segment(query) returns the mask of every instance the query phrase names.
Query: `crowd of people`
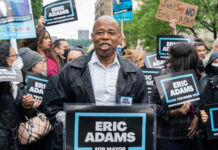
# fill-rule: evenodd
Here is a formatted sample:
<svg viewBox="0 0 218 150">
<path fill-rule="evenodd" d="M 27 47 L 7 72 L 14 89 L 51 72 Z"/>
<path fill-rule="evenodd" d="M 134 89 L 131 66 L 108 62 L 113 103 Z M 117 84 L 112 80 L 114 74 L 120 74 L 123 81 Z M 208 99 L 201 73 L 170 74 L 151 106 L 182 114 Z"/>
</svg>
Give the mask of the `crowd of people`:
<svg viewBox="0 0 218 150">
<path fill-rule="evenodd" d="M 153 87 L 150 101 L 148 101 L 148 96 L 146 82 L 141 68 L 146 68 L 144 61 L 145 52 L 128 49 L 122 49 L 123 56 L 119 55 L 116 51 L 118 45 L 122 44 L 118 21 L 109 16 L 102 16 L 95 21 L 91 35 L 94 49 L 87 53 L 80 47 L 70 48 L 66 39 L 59 39 L 53 42 L 49 33 L 43 25 L 43 20 L 39 19 L 39 24 L 36 28 L 36 38 L 22 40 L 17 54 L 10 44 L 6 42 L 0 43 L 0 67 L 15 68 L 21 70 L 24 78 L 23 82 L 0 82 L 0 150 L 33 150 L 37 149 L 46 150 L 59 150 L 63 149 L 63 121 L 60 117 L 64 118 L 63 107 L 63 103 L 73 103 L 86 104 L 107 105 L 124 104 L 123 99 L 127 100 L 130 105 L 135 104 L 156 104 L 157 110 L 157 150 L 212 150 L 217 149 L 216 143 L 218 140 L 207 140 L 206 128 L 205 124 L 208 120 L 208 115 L 205 111 L 206 104 L 214 104 L 218 102 L 218 65 L 218 39 L 215 40 L 212 51 L 206 57 L 206 44 L 199 38 L 195 39 L 193 44 L 187 43 L 178 43 L 170 47 L 169 52 L 170 58 L 166 60 L 164 68 L 160 71 L 160 75 L 188 70 L 194 70 L 201 87 L 201 96 L 200 105 L 193 105 L 189 102 L 184 103 L 181 107 L 167 112 L 163 107 L 156 85 Z M 35 109 L 45 113 L 53 127 L 52 131 L 34 143 L 27 145 L 20 144 L 17 139 L 17 131 L 19 123 L 24 122 L 27 116 L 29 119 L 35 115 Z M 27 73 L 35 74 L 39 74 L 49 79 L 44 92 L 43 100 L 28 94 L 25 88 L 25 78 Z M 177 34 L 176 29 L 176 21 L 175 19 L 170 22 L 173 34 Z M 20 60 L 19 66 L 15 66 L 16 62 Z"/>
</svg>

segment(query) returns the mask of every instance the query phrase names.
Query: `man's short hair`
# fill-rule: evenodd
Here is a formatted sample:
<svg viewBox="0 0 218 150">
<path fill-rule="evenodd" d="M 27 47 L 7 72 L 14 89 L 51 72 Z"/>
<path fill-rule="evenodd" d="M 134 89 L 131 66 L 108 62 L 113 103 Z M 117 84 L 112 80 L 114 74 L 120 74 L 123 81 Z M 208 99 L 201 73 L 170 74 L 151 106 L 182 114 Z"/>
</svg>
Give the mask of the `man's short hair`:
<svg viewBox="0 0 218 150">
<path fill-rule="evenodd" d="M 79 51 L 83 54 L 81 55 L 85 55 L 86 54 L 84 50 L 78 47 L 73 47 L 75 48 L 71 48 L 69 52 L 72 51 Z"/>
<path fill-rule="evenodd" d="M 195 38 L 194 41 L 194 47 L 199 46 L 205 46 L 205 44 L 201 38 Z"/>
<path fill-rule="evenodd" d="M 60 42 L 62 41 L 66 41 L 67 43 L 67 40 L 65 39 L 58 39 L 54 41 L 54 47 L 56 47 L 60 48 Z"/>
</svg>

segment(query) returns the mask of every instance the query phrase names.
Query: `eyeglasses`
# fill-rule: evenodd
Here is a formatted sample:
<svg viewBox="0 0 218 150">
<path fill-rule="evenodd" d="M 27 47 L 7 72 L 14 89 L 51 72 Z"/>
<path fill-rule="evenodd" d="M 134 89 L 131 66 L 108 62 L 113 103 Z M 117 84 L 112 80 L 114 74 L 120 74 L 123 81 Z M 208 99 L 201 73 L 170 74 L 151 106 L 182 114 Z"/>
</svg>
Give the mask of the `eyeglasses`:
<svg viewBox="0 0 218 150">
<path fill-rule="evenodd" d="M 18 57 L 20 55 L 16 54 L 12 54 L 12 55 L 7 56 L 9 57 Z"/>
</svg>

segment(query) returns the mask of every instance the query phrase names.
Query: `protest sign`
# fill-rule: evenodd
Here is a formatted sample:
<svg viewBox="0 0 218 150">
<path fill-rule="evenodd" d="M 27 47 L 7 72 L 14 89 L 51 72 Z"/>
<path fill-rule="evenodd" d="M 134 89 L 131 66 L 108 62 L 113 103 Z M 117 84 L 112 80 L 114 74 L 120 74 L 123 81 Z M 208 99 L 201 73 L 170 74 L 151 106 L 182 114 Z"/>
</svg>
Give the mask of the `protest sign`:
<svg viewBox="0 0 218 150">
<path fill-rule="evenodd" d="M 32 95 L 34 99 L 35 98 L 38 98 L 43 99 L 44 91 L 46 87 L 46 85 L 48 81 L 47 77 L 42 76 L 37 74 L 28 74 L 26 77 L 25 81 L 26 83 L 26 87 L 25 87 L 27 91 L 27 93 Z"/>
<path fill-rule="evenodd" d="M 160 69 L 164 67 L 165 60 L 160 60 L 157 58 L 157 54 L 155 51 L 154 53 L 150 53 L 145 55 L 144 58 L 145 66 L 148 68 Z"/>
<path fill-rule="evenodd" d="M 156 14 L 156 18 L 161 20 L 169 22 L 172 19 L 177 19 L 177 24 L 188 27 L 192 27 L 194 23 L 196 15 L 197 15 L 198 7 L 198 6 L 193 5 L 186 3 L 175 0 L 160 0 L 159 6 Z"/>
<path fill-rule="evenodd" d="M 155 136 L 156 134 L 155 105 L 150 105 L 130 106 L 106 106 L 84 105 L 72 105 L 68 104 L 64 106 L 66 114 L 66 126 L 64 135 L 64 150 L 77 150 L 81 149 L 92 150 L 129 150 L 155 150 Z"/>
<path fill-rule="evenodd" d="M 31 8 L 31 4 L 30 0 L 2 0 L 0 11 L 0 40 L 12 39 L 13 38 L 17 39 L 34 38 L 36 37 L 35 29 L 32 12 Z"/>
<path fill-rule="evenodd" d="M 184 104 L 184 103 L 188 101 L 192 103 L 193 104 L 197 103 L 200 99 L 199 86 L 199 84 L 196 78 L 194 71 L 190 70 L 187 71 L 171 73 L 159 76 L 154 77 L 156 85 L 162 101 L 164 108 L 168 110 L 177 108 Z"/>
<path fill-rule="evenodd" d="M 16 70 L 12 68 L 0 67 L 0 82 L 10 81 L 13 82 L 23 82 L 23 78 L 22 73 L 20 70 Z"/>
<path fill-rule="evenodd" d="M 169 52 L 168 54 L 169 50 L 170 46 L 171 46 L 179 42 L 184 42 L 191 43 L 191 39 L 189 38 L 183 37 L 185 36 L 175 35 L 157 35 L 157 39 L 156 44 L 157 55 L 158 59 L 164 59 L 169 58 Z"/>
<path fill-rule="evenodd" d="M 128 21 L 133 20 L 132 2 L 132 0 L 113 0 L 113 17 L 118 21 Z"/>
<path fill-rule="evenodd" d="M 152 88 L 154 85 L 154 76 L 157 76 L 158 75 L 160 70 L 159 69 L 145 68 L 147 69 L 143 69 L 143 72 L 145 79 L 147 87 L 148 95 L 150 96 Z"/>
<path fill-rule="evenodd" d="M 214 104 L 210 105 L 207 105 L 205 106 L 206 110 L 207 113 L 209 118 L 207 122 L 207 136 L 208 140 L 213 140 L 218 139 L 218 104 Z"/>
<path fill-rule="evenodd" d="M 60 0 L 55 2 L 54 2 L 47 5 L 43 7 L 43 12 L 45 19 L 46 24 L 44 25 L 49 26 L 64 23 L 65 23 L 78 20 L 77 15 L 75 4 L 74 0 Z"/>
</svg>

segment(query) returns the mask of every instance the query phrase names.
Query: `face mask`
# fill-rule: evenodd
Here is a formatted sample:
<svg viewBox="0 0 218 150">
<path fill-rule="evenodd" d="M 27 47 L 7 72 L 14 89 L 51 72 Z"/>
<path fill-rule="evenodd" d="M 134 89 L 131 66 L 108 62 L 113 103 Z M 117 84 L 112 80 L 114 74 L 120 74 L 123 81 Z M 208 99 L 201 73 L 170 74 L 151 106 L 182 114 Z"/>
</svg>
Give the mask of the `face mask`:
<svg viewBox="0 0 218 150">
<path fill-rule="evenodd" d="M 19 57 L 13 62 L 12 67 L 13 69 L 17 70 L 21 70 L 23 66 L 23 62 L 21 57 Z"/>
<path fill-rule="evenodd" d="M 71 49 L 65 49 L 64 52 L 63 56 L 64 56 L 66 59 L 68 54 L 70 50 Z"/>
<path fill-rule="evenodd" d="M 216 67 L 218 67 L 218 63 L 212 63 L 211 66 Z"/>
<path fill-rule="evenodd" d="M 42 73 L 40 73 L 44 76 L 47 76 L 47 71 L 46 70 L 42 70 Z"/>
</svg>

